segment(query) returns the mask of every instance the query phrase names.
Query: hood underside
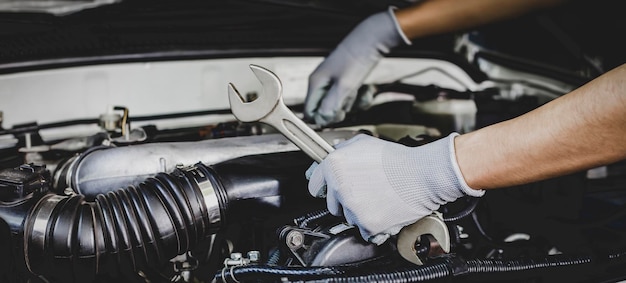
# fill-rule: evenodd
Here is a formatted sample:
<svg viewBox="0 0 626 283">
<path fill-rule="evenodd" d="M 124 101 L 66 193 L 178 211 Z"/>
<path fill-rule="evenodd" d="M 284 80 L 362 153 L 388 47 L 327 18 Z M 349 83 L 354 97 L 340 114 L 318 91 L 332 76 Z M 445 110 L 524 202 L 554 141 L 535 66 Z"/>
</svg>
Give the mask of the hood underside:
<svg viewBox="0 0 626 283">
<path fill-rule="evenodd" d="M 250 56 L 299 55 L 325 55 L 363 18 L 390 5 L 401 7 L 408 5 L 413 1 L 289 1 L 273 0 L 259 1 L 247 0 L 211 1 L 102 1 L 48 1 L 44 4 L 36 1 L 0 1 L 0 73 L 64 66 L 119 62 L 136 62 L 161 60 L 221 58 Z M 619 1 L 598 1 L 591 10 L 584 1 L 572 1 L 566 5 L 538 16 L 531 16 L 480 28 L 481 39 L 488 48 L 498 49 L 512 57 L 527 59 L 564 69 L 575 70 L 583 74 L 588 60 L 596 60 L 605 70 L 624 62 L 624 44 L 620 39 L 626 26 L 617 6 Z M 418 40 L 410 47 L 399 48 L 393 55 L 410 52 L 429 53 L 452 53 L 454 35 L 443 35 Z"/>
</svg>

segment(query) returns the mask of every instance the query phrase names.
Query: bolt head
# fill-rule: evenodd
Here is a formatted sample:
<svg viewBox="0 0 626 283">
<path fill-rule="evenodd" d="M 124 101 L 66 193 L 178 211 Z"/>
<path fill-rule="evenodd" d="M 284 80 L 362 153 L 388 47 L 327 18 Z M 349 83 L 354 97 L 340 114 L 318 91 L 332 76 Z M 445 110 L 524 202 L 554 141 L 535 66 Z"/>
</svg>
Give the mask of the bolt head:
<svg viewBox="0 0 626 283">
<path fill-rule="evenodd" d="M 260 252 L 258 251 L 250 251 L 247 253 L 248 259 L 252 262 L 256 262 L 260 261 Z"/>
<path fill-rule="evenodd" d="M 304 242 L 304 236 L 301 232 L 297 231 L 290 231 L 287 236 L 287 243 L 290 248 L 298 248 L 302 246 Z"/>
</svg>

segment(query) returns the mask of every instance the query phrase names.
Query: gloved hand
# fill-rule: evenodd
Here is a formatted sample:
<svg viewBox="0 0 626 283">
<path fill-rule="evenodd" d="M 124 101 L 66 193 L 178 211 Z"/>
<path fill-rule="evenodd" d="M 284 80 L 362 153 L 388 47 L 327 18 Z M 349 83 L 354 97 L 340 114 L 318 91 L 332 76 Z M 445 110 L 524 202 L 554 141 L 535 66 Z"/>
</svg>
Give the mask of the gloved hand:
<svg viewBox="0 0 626 283">
<path fill-rule="evenodd" d="M 411 224 L 438 209 L 440 205 L 453 201 L 465 195 L 479 197 L 484 194 L 484 190 L 474 190 L 465 183 L 456 160 L 454 146 L 454 139 L 458 134 L 454 133 L 449 136 L 419 147 L 410 147 L 364 135 L 359 135 L 336 146 L 336 150 L 329 154 L 318 166 L 315 162 L 307 171 L 309 192 L 315 196 L 323 186 L 327 186 L 327 205 L 330 212 L 337 216 L 344 216 L 349 224 L 358 226 L 364 239 L 376 244 L 382 244 L 389 236 L 397 234 L 404 226 Z"/>
<path fill-rule="evenodd" d="M 366 77 L 383 56 L 393 48 L 404 42 L 407 44 L 411 44 L 399 27 L 393 12 L 393 7 L 388 10 L 372 15 L 355 27 L 352 31 L 315 70 L 309 77 L 309 83 L 304 112 L 306 118 L 314 120 L 317 125 L 324 125 L 341 121 L 345 118 L 345 113 L 351 109 L 357 96 L 357 91 Z"/>
</svg>

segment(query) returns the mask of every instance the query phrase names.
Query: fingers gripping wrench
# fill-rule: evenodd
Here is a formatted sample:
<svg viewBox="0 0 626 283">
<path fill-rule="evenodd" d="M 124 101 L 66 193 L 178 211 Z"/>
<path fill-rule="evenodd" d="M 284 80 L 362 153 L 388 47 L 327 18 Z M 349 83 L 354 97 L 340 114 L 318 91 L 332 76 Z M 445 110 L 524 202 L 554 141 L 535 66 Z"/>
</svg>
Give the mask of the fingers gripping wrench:
<svg viewBox="0 0 626 283">
<path fill-rule="evenodd" d="M 315 161 L 319 163 L 334 149 L 331 145 L 300 119 L 284 104 L 282 97 L 282 84 L 279 78 L 271 71 L 256 65 L 249 66 L 262 85 L 264 91 L 253 101 L 249 102 L 245 101 L 233 84 L 229 82 L 228 89 L 229 100 L 232 112 L 237 119 L 243 122 L 263 122 L 275 128 Z M 422 235 L 430 235 L 436 240 L 443 251 L 448 253 L 450 243 L 449 234 L 446 226 L 440 218 L 433 214 L 422 219 L 402 229 L 399 234 L 397 246 L 400 253 L 404 258 L 420 266 L 422 262 L 416 253 L 415 247 Z"/>
</svg>

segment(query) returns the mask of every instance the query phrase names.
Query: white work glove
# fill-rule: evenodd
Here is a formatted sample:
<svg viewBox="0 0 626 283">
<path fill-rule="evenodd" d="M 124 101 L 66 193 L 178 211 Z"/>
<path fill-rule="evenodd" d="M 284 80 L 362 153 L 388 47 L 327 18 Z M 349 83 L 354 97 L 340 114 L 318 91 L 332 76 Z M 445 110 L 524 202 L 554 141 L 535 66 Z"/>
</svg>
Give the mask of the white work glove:
<svg viewBox="0 0 626 283">
<path fill-rule="evenodd" d="M 306 118 L 314 120 L 317 125 L 324 125 L 342 121 L 345 117 L 345 113 L 351 109 L 355 101 L 358 90 L 369 73 L 385 54 L 389 53 L 391 49 L 403 43 L 409 44 L 411 43 L 400 29 L 393 12 L 393 8 L 387 9 L 389 10 L 372 15 L 355 27 L 317 68 L 309 77 L 309 83 L 304 112 Z"/>
<path fill-rule="evenodd" d="M 419 147 L 410 147 L 361 134 L 336 146 L 336 150 L 331 153 L 318 165 L 314 163 L 307 171 L 309 192 L 315 196 L 326 186 L 327 190 L 327 207 L 333 215 L 345 217 L 347 222 L 358 227 L 363 238 L 375 244 L 382 244 L 389 236 L 397 234 L 402 228 L 430 214 L 444 204 L 455 200 L 466 195 L 477 197 L 484 195 L 484 190 L 474 190 L 467 185 L 456 161 L 454 146 L 454 139 L 458 134 L 454 133 L 446 137 Z"/>
</svg>

